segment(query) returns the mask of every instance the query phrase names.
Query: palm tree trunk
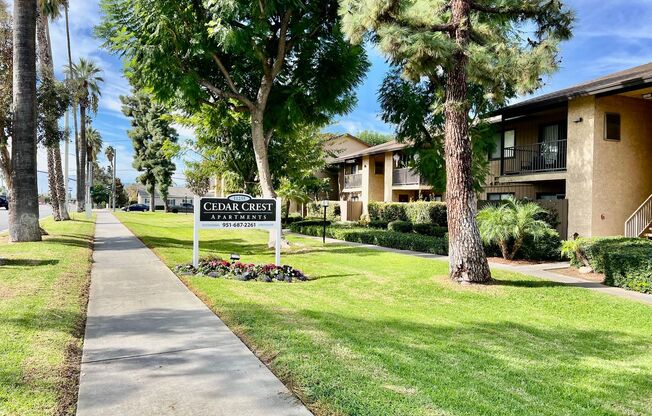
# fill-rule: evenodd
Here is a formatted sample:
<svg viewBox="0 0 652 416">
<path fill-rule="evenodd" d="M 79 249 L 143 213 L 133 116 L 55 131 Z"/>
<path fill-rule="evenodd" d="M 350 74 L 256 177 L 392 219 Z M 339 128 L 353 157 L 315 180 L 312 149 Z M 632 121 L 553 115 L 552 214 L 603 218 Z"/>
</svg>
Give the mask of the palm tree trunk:
<svg viewBox="0 0 652 416">
<path fill-rule="evenodd" d="M 477 198 L 472 185 L 472 173 L 471 169 L 472 151 L 468 122 L 467 85 L 466 71 L 468 58 L 464 53 L 470 37 L 470 0 L 451 0 L 452 23 L 457 25 L 454 35 L 458 48 L 455 54 L 453 68 L 447 73 L 445 112 L 445 154 L 447 174 L 447 186 L 446 191 L 449 234 L 449 275 L 452 280 L 462 283 L 483 283 L 491 280 L 491 275 L 476 222 Z"/>
<path fill-rule="evenodd" d="M 86 108 L 80 104 L 80 139 L 77 148 L 78 156 L 80 164 L 78 171 L 77 185 L 77 208 L 78 212 L 84 212 L 86 199 L 85 200 L 86 188 L 87 151 L 86 132 Z"/>
<path fill-rule="evenodd" d="M 39 11 L 37 21 L 37 36 L 38 42 L 39 68 L 41 75 L 42 82 L 51 84 L 54 80 L 54 74 L 52 58 L 50 50 L 48 31 L 48 20 L 46 15 Z M 55 142 L 58 144 L 58 138 L 51 137 L 45 137 L 45 148 L 47 156 L 48 180 L 50 195 L 50 203 L 52 207 L 54 221 L 61 221 L 60 206 L 60 200 L 58 192 L 59 188 L 56 182 L 56 166 L 52 149 Z M 52 120 L 45 115 L 45 122 L 50 125 L 47 131 L 51 132 L 57 130 L 56 120 Z M 48 111 L 46 108 L 42 111 Z"/>
<path fill-rule="evenodd" d="M 50 191 L 50 204 L 52 207 L 53 217 L 55 221 L 60 221 L 61 217 L 59 209 L 59 204 L 58 189 L 56 184 L 54 155 L 51 147 L 46 147 L 45 149 L 47 157 L 48 177 L 48 184 Z"/>
<path fill-rule="evenodd" d="M 80 203 L 79 200 L 80 194 L 83 193 L 83 182 L 81 178 L 83 169 L 80 158 L 80 149 L 77 114 L 77 104 L 73 99 L 73 104 L 71 106 L 73 117 L 75 152 L 76 174 L 77 179 L 76 184 L 76 194 L 78 206 L 78 212 Z M 64 4 L 65 21 L 67 45 L 68 61 L 69 68 L 72 70 L 72 61 L 71 46 L 69 24 L 69 5 L 67 1 Z M 65 185 L 67 188 L 68 184 Z"/>
<path fill-rule="evenodd" d="M 13 108 L 12 167 L 9 220 L 9 230 L 10 240 L 15 242 L 32 241 L 40 241 L 38 193 L 37 177 L 36 112 L 36 23 L 37 0 L 21 0 L 14 2 L 13 63 Z"/>
<path fill-rule="evenodd" d="M 67 185 L 64 180 L 64 177 L 62 169 L 62 164 L 60 147 L 58 141 L 52 150 L 54 156 L 55 168 L 57 191 L 59 199 L 60 208 L 59 208 L 61 219 L 65 221 L 70 220 L 67 203 L 66 204 L 67 198 L 66 199 L 67 191 Z"/>
</svg>

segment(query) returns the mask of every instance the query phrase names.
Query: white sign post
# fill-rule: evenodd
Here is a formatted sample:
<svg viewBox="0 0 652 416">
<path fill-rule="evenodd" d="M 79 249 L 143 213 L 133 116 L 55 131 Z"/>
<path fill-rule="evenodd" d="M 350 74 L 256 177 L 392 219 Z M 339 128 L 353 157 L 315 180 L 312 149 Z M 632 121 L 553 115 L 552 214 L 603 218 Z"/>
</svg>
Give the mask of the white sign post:
<svg viewBox="0 0 652 416">
<path fill-rule="evenodd" d="M 281 263 L 280 255 L 282 234 L 281 213 L 281 199 L 258 199 L 246 194 L 232 194 L 224 198 L 206 198 L 194 197 L 193 257 L 193 266 L 197 269 L 199 262 L 199 229 L 250 229 L 257 228 L 270 230 L 275 232 L 275 264 L 280 267 Z"/>
</svg>

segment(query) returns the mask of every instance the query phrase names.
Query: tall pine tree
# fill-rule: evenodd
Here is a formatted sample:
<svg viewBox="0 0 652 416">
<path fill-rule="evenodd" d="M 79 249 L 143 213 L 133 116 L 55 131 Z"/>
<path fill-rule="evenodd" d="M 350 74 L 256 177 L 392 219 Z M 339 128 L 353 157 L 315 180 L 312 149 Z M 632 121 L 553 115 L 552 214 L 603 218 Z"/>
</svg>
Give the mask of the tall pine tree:
<svg viewBox="0 0 652 416">
<path fill-rule="evenodd" d="M 176 168 L 169 150 L 178 140 L 178 135 L 175 129 L 171 126 L 171 122 L 167 115 L 166 109 L 161 105 L 152 101 L 146 93 L 138 91 L 132 96 L 120 97 L 123 105 L 122 110 L 125 115 L 131 119 L 132 128 L 127 132 L 132 141 L 135 153 L 133 167 L 142 173 L 137 180 L 146 187 L 150 196 L 150 211 L 154 212 L 156 208 L 155 199 L 157 187 L 163 201 L 165 210 L 167 210 L 168 187 L 173 183 L 171 178 Z"/>
<path fill-rule="evenodd" d="M 558 42 L 570 38 L 573 14 L 558 0 L 343 0 L 340 9 L 345 31 L 353 41 L 360 42 L 367 36 L 388 56 L 392 64 L 402 68 L 404 76 L 416 81 L 424 77 L 441 79 L 444 91 L 444 106 L 433 110 L 444 114 L 444 149 L 447 175 L 446 181 L 449 233 L 450 278 L 458 282 L 479 283 L 491 281 L 491 276 L 476 223 L 477 197 L 473 189 L 472 152 L 468 120 L 472 105 L 469 90 L 472 85 L 483 89 L 485 97 L 500 104 L 519 93 L 530 93 L 541 85 L 541 76 L 555 71 L 558 64 Z"/>
</svg>

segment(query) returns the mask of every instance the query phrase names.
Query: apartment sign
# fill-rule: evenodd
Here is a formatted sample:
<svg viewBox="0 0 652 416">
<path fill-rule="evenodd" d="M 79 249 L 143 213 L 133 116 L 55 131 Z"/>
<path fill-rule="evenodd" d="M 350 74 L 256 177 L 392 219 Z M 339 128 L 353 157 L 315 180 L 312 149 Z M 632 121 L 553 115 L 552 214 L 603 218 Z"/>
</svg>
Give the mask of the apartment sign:
<svg viewBox="0 0 652 416">
<path fill-rule="evenodd" d="M 281 202 L 279 198 L 273 199 L 255 198 L 245 193 L 236 193 L 223 198 L 207 198 L 194 197 L 193 266 L 197 267 L 199 260 L 199 229 L 266 229 L 275 232 L 275 264 L 280 266 L 281 226 Z"/>
<path fill-rule="evenodd" d="M 225 198 L 201 198 L 199 214 L 201 224 L 201 228 L 274 228 L 277 224 L 277 200 L 273 199 L 262 199 L 254 198 L 246 194 L 232 194 Z"/>
</svg>

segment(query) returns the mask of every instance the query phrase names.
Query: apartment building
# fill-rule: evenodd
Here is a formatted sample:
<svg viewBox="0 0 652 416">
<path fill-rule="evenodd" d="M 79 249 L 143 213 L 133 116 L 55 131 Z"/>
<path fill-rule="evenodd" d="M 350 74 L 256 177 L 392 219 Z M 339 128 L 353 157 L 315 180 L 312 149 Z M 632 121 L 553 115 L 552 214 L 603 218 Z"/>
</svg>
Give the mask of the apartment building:
<svg viewBox="0 0 652 416">
<path fill-rule="evenodd" d="M 652 169 L 648 166 L 652 160 L 652 63 L 606 76 L 506 107 L 494 113 L 497 129 L 495 152 L 490 153 L 490 172 L 483 190 L 478 196 L 480 200 L 499 200 L 511 196 L 541 201 L 559 201 L 561 221 L 567 221 L 567 235 L 592 236 L 622 235 L 639 236 L 649 233 L 652 222 Z M 338 170 L 338 193 L 341 200 L 359 203 L 363 213 L 369 201 L 388 201 L 405 202 L 418 199 L 441 200 L 445 196 L 437 193 L 415 173 L 410 170 L 403 143 L 389 142 L 342 155 L 332 161 Z"/>
</svg>

